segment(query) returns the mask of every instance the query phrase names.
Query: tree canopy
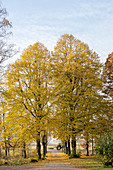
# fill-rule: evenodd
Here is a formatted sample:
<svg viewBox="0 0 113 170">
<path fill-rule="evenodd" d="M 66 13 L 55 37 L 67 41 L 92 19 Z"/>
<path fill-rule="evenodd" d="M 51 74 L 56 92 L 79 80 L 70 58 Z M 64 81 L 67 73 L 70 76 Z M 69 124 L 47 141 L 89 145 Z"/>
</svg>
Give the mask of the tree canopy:
<svg viewBox="0 0 113 170">
<path fill-rule="evenodd" d="M 44 147 L 43 155 L 44 157 L 46 152 L 47 136 L 50 131 L 56 138 L 61 139 L 70 154 L 70 144 L 72 141 L 72 152 L 74 157 L 76 157 L 76 147 L 77 139 L 84 138 L 86 142 L 87 154 L 89 156 L 89 143 L 98 137 L 102 133 L 111 132 L 112 128 L 112 120 L 111 103 L 103 93 L 102 93 L 105 82 L 102 75 L 102 70 L 103 66 L 100 61 L 98 55 L 92 50 L 90 50 L 88 45 L 78 40 L 73 35 L 65 34 L 58 40 L 53 52 L 50 53 L 42 43 L 38 42 L 24 50 L 20 58 L 13 63 L 9 65 L 6 74 L 5 84 L 6 88 L 5 94 L 3 98 L 6 103 L 4 110 L 5 114 L 5 120 L 6 124 L 9 124 L 9 128 L 6 127 L 5 137 L 9 139 L 10 144 L 18 143 L 23 146 L 25 152 L 25 143 L 35 140 L 37 144 L 37 149 L 38 157 L 41 158 L 41 140 Z M 13 128 L 13 134 L 10 133 Z M 16 122 L 16 127 L 14 122 L 14 121 Z"/>
</svg>

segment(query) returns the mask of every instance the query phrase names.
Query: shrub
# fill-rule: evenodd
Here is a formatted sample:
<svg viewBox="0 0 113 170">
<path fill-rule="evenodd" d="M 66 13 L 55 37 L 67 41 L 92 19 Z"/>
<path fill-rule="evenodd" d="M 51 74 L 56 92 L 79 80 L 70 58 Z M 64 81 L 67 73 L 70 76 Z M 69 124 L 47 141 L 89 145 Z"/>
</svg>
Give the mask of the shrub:
<svg viewBox="0 0 113 170">
<path fill-rule="evenodd" d="M 107 166 L 112 166 L 113 168 L 113 132 L 112 134 L 108 134 L 98 139 L 96 146 L 96 153 L 98 157 L 100 160 L 101 162 L 102 160 L 103 165 L 109 167 Z"/>
</svg>

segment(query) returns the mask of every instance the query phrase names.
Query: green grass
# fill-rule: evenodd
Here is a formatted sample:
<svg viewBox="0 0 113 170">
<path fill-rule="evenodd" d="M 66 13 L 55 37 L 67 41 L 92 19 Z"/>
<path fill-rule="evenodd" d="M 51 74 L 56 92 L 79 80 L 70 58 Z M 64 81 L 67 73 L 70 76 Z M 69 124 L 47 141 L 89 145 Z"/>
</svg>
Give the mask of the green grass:
<svg viewBox="0 0 113 170">
<path fill-rule="evenodd" d="M 81 168 L 85 168 L 93 170 L 111 170 L 112 169 L 113 170 L 113 168 L 107 168 L 103 167 L 102 163 L 97 160 L 95 156 L 88 156 L 90 157 L 85 156 L 84 157 L 78 158 L 74 158 L 70 160 L 70 163 L 76 167 Z"/>
</svg>

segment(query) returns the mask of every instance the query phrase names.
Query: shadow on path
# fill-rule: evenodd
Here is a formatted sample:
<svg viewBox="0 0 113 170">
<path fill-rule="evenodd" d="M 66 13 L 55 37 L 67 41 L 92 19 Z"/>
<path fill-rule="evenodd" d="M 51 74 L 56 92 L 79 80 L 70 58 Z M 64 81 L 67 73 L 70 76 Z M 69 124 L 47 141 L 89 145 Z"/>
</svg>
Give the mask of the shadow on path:
<svg viewBox="0 0 113 170">
<path fill-rule="evenodd" d="M 59 151 L 55 150 L 51 150 L 47 155 L 47 160 L 45 160 L 45 164 L 39 165 L 30 165 L 14 166 L 2 166 L 1 165 L 0 170 L 86 170 L 84 169 L 76 168 L 71 165 L 70 164 L 68 156 L 66 154 L 62 153 Z"/>
</svg>

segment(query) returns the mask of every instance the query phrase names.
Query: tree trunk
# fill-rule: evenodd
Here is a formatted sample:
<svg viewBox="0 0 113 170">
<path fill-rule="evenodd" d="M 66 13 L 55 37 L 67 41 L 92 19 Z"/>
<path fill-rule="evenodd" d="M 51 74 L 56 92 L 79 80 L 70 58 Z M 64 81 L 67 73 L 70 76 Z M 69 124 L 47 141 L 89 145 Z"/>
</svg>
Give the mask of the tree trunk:
<svg viewBox="0 0 113 170">
<path fill-rule="evenodd" d="M 94 141 L 92 136 L 92 155 L 94 155 Z"/>
<path fill-rule="evenodd" d="M 87 140 L 86 145 L 86 149 L 87 153 L 86 156 L 89 156 L 89 142 Z"/>
<path fill-rule="evenodd" d="M 65 153 L 65 143 L 66 142 L 62 141 L 63 144 L 62 151 L 63 152 Z"/>
<path fill-rule="evenodd" d="M 40 137 L 40 133 L 38 133 L 37 140 L 36 139 L 37 147 L 38 158 L 41 159 L 41 150 Z"/>
<path fill-rule="evenodd" d="M 46 149 L 45 147 L 46 154 L 47 152 L 47 134 L 46 136 L 46 140 L 45 138 L 46 142 L 45 145 Z"/>
<path fill-rule="evenodd" d="M 26 143 L 24 141 L 23 146 L 23 157 L 26 158 L 27 157 L 26 150 Z"/>
<path fill-rule="evenodd" d="M 67 141 L 65 141 L 65 153 L 68 154 L 68 152 Z"/>
<path fill-rule="evenodd" d="M 5 141 L 5 157 L 6 159 L 8 155 L 8 151 L 7 144 Z"/>
<path fill-rule="evenodd" d="M 8 156 L 7 147 L 5 147 L 5 157 L 7 157 Z"/>
<path fill-rule="evenodd" d="M 7 150 L 8 152 L 8 156 L 10 156 L 10 148 L 8 146 Z"/>
<path fill-rule="evenodd" d="M 47 137 L 48 136 L 44 135 L 42 140 L 43 148 L 43 157 L 45 157 L 47 152 Z"/>
<path fill-rule="evenodd" d="M 72 151 L 73 157 L 76 157 L 76 136 L 72 136 Z"/>
<path fill-rule="evenodd" d="M 72 154 L 71 153 L 70 144 L 70 138 L 68 141 L 68 155 Z"/>
<path fill-rule="evenodd" d="M 1 144 L 0 147 L 0 158 L 2 155 L 1 148 Z"/>
</svg>

